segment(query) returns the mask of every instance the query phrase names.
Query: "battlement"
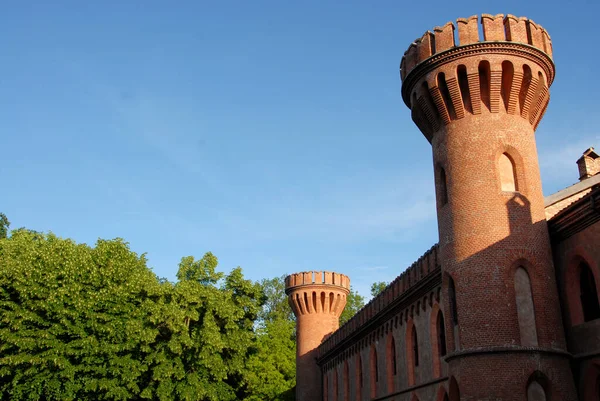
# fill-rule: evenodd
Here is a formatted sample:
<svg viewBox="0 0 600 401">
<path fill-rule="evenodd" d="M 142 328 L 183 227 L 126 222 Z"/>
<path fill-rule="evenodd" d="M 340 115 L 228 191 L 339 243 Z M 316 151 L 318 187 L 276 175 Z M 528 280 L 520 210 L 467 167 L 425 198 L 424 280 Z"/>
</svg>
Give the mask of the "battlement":
<svg viewBox="0 0 600 401">
<path fill-rule="evenodd" d="M 372 299 L 348 321 L 323 342 L 319 347 L 319 357 L 323 356 L 358 330 L 365 327 L 368 322 L 377 316 L 388 311 L 390 305 L 397 299 L 406 294 L 432 272 L 440 269 L 440 263 L 438 257 L 438 245 L 436 244 L 388 285 L 382 292 Z"/>
<path fill-rule="evenodd" d="M 346 304 L 346 298 L 350 290 L 350 281 L 347 276 L 339 273 L 332 272 L 310 271 L 290 275 L 285 278 L 285 291 L 289 298 L 289 303 L 293 310 L 296 317 L 303 316 L 309 314 L 321 313 L 332 314 L 340 316 Z"/>
<path fill-rule="evenodd" d="M 436 132 L 454 121 L 470 116 L 502 113 L 520 116 L 536 129 L 544 114 L 550 98 L 549 88 L 554 79 L 555 67 L 552 58 L 552 45 L 550 37 L 543 28 L 527 18 L 521 17 L 483 14 L 478 22 L 478 16 L 458 19 L 456 23 L 451 22 L 427 32 L 409 46 L 401 61 L 402 96 L 405 103 L 411 110 L 411 118 L 431 143 Z"/>
<path fill-rule="evenodd" d="M 456 25 L 451 21 L 440 27 L 435 27 L 433 33 L 429 31 L 412 43 L 404 54 L 401 63 L 401 77 L 403 81 L 417 65 L 431 57 L 460 46 L 475 45 L 488 42 L 510 42 L 528 45 L 538 49 L 545 53 L 551 60 L 552 56 L 552 44 L 551 39 L 547 31 L 533 21 L 524 17 L 517 17 L 510 15 L 499 14 L 494 16 L 489 14 L 482 14 L 479 21 L 476 15 L 466 18 L 457 19 Z M 480 39 L 479 24 L 481 25 L 484 40 Z M 456 38 L 455 31 L 458 27 L 458 38 Z"/>
<path fill-rule="evenodd" d="M 340 286 L 348 290 L 350 289 L 350 279 L 345 275 L 333 272 L 321 271 L 310 271 L 306 272 L 295 273 L 290 275 L 285 278 L 285 283 L 286 293 L 288 294 L 296 288 L 294 287 L 309 285 L 321 285 Z"/>
</svg>

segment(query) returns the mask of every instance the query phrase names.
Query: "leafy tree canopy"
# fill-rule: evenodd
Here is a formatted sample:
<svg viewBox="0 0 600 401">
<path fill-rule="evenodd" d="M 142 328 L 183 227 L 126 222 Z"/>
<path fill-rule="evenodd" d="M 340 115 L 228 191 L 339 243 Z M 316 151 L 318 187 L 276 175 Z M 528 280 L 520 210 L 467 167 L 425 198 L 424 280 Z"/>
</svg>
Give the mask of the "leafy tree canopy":
<svg viewBox="0 0 600 401">
<path fill-rule="evenodd" d="M 5 214 L 1 213 L 0 214 L 0 239 L 6 238 L 8 234 L 8 230 L 10 226 L 10 223 L 7 218 Z"/>
<path fill-rule="evenodd" d="M 380 282 L 374 282 L 371 286 L 371 287 L 370 291 L 372 296 L 375 297 L 379 294 L 387 287 L 388 283 L 382 281 Z"/>
<path fill-rule="evenodd" d="M 340 317 L 340 325 L 345 323 L 359 311 L 364 305 L 364 297 L 362 296 L 351 287 L 349 295 L 347 297 L 347 301 L 346 306 Z"/>
<path fill-rule="evenodd" d="M 94 248 L 52 235 L 18 230 L 0 241 L 0 399 L 23 400 L 120 400 L 150 399 L 155 400 L 243 400 L 250 396 L 246 375 L 248 362 L 261 346 L 256 340 L 253 325 L 262 307 L 263 295 L 260 285 L 245 279 L 239 267 L 227 275 L 216 272 L 217 258 L 209 253 L 199 260 L 189 257 L 182 259 L 175 284 L 159 280 L 146 265 L 145 257 L 136 255 L 123 240 L 99 240 Z"/>
</svg>

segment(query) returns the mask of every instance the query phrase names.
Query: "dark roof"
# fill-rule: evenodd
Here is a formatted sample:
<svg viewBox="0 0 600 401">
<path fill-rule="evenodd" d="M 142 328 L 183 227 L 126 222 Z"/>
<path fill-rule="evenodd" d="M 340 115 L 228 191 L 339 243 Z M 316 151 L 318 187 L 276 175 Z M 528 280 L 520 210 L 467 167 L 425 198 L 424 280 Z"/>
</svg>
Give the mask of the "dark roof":
<svg viewBox="0 0 600 401">
<path fill-rule="evenodd" d="M 554 241 L 565 239 L 581 231 L 595 223 L 600 221 L 600 183 L 592 188 L 592 191 L 559 212 L 548 221 L 548 226 L 551 237 Z M 600 178 L 599 175 L 592 178 Z M 591 181 L 591 178 L 585 181 Z"/>
</svg>

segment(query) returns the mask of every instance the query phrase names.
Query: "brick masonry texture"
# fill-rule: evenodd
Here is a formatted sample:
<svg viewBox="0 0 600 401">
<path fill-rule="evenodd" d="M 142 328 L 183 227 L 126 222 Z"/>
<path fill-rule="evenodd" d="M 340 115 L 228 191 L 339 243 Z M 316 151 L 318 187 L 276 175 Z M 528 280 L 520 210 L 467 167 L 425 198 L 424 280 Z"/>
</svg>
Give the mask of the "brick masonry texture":
<svg viewBox="0 0 600 401">
<path fill-rule="evenodd" d="M 332 274 L 326 280 L 318 273 L 298 273 L 286 278 L 286 290 L 297 318 L 298 349 L 297 370 L 297 400 L 385 400 L 409 401 L 420 400 L 492 400 L 496 401 L 571 400 L 599 401 L 600 393 L 600 318 L 588 318 L 595 313 L 592 287 L 583 281 L 583 261 L 591 272 L 594 288 L 600 288 L 600 209 L 596 204 L 597 191 L 593 188 L 545 208 L 534 133 L 548 105 L 554 74 L 551 37 L 542 27 L 527 18 L 485 14 L 451 22 L 429 31 L 410 45 L 401 61 L 402 96 L 415 123 L 432 146 L 439 235 L 440 241 L 343 326 L 336 328 L 350 284 L 347 276 Z M 550 236 L 547 219 L 559 215 L 562 236 Z M 480 23 L 484 38 L 478 37 Z"/>
</svg>

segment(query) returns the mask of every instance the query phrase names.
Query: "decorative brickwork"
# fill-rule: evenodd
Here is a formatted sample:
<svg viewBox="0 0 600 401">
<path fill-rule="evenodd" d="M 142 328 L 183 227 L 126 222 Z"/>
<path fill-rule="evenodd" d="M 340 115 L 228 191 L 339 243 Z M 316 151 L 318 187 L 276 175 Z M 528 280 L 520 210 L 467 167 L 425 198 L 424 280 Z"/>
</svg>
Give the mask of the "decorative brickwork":
<svg viewBox="0 0 600 401">
<path fill-rule="evenodd" d="M 296 317 L 297 353 L 296 369 L 297 381 L 296 401 L 312 401 L 321 399 L 322 395 L 321 373 L 316 361 L 316 354 L 318 345 L 339 327 L 339 318 L 346 304 L 346 300 L 350 287 L 350 281 L 348 277 L 338 273 L 314 271 L 291 274 L 285 280 L 286 292 L 290 304 Z M 337 372 L 329 382 L 337 388 L 338 378 Z M 332 396 L 331 400 L 338 400 Z"/>
<path fill-rule="evenodd" d="M 442 272 L 452 277 L 456 288 L 457 330 L 447 329 L 447 337 L 458 346 L 447 358 L 449 374 L 456 378 L 462 399 L 527 399 L 524 389 L 535 370 L 555 379 L 548 382 L 547 399 L 575 400 L 576 396 L 563 332 L 549 237 L 545 217 L 534 132 L 549 101 L 549 87 L 554 79 L 551 40 L 545 30 L 530 20 L 511 16 L 483 14 L 481 18 L 483 41 L 478 36 L 478 27 L 475 18 L 458 21 L 459 45 L 455 44 L 453 23 L 435 29 L 435 45 L 421 38 L 409 47 L 401 63 L 402 92 L 405 103 L 411 108 L 414 121 L 433 146 L 434 165 L 445 169 L 446 189 L 447 204 L 437 209 Z M 442 294 L 447 295 L 448 287 L 443 286 Z M 446 316 L 451 309 L 445 304 Z M 434 101 L 429 103 L 426 91 Z"/>
<path fill-rule="evenodd" d="M 551 38 L 541 26 L 526 18 L 483 14 L 479 20 L 474 16 L 435 28 L 410 45 L 401 62 L 402 95 L 415 123 L 433 147 L 439 241 L 338 330 L 338 320 L 350 287 L 348 277 L 336 273 L 306 272 L 286 277 L 286 291 L 297 319 L 298 346 L 297 369 L 297 400 L 444 401 L 474 400 L 515 401 L 596 401 L 600 399 L 600 177 L 597 166 L 599 157 L 590 147 L 577 163 L 582 181 L 543 199 L 534 133 L 547 107 L 554 74 Z"/>
</svg>

